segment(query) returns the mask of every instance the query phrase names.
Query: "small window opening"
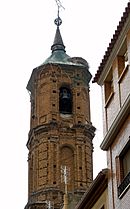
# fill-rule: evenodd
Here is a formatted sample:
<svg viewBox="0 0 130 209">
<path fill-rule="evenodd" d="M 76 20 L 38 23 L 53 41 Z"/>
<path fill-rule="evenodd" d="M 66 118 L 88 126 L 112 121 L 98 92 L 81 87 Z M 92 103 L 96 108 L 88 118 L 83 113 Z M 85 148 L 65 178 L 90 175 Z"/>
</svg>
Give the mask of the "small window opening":
<svg viewBox="0 0 130 209">
<path fill-rule="evenodd" d="M 121 168 L 122 172 L 122 177 L 125 178 L 130 171 L 130 149 L 126 150 L 124 154 L 120 157 Z"/>
<path fill-rule="evenodd" d="M 104 84 L 105 86 L 105 103 L 107 104 L 110 99 L 112 96 L 114 91 L 113 84 L 113 75 L 112 68 L 108 75 L 106 79 Z"/>
<path fill-rule="evenodd" d="M 128 65 L 128 52 L 124 52 L 126 53 L 122 56 L 118 56 L 118 71 L 119 79 L 120 77 Z"/>
<path fill-rule="evenodd" d="M 130 184 L 130 142 L 129 140 L 127 144 L 124 148 L 121 153 L 119 157 L 117 155 L 116 162 L 117 175 L 118 173 L 117 178 L 118 183 L 119 181 L 118 190 L 118 197 L 121 198 L 127 190 L 129 188 Z"/>
<path fill-rule="evenodd" d="M 56 118 L 52 118 L 52 121 L 56 121 Z"/>
<path fill-rule="evenodd" d="M 54 201 L 57 197 L 57 195 L 53 195 L 53 196 Z"/>
<path fill-rule="evenodd" d="M 56 90 L 53 90 L 53 93 L 56 93 Z"/>
<path fill-rule="evenodd" d="M 72 112 L 72 94 L 70 89 L 66 87 L 62 87 L 60 88 L 59 97 L 59 109 L 60 113 L 67 114 L 71 114 Z"/>
<path fill-rule="evenodd" d="M 55 104 L 52 104 L 52 106 L 55 106 Z"/>
<path fill-rule="evenodd" d="M 56 181 L 54 181 L 53 184 L 56 184 Z"/>
<path fill-rule="evenodd" d="M 77 108 L 78 109 L 80 109 L 79 105 Z"/>
<path fill-rule="evenodd" d="M 123 42 L 119 52 L 118 53 L 117 59 L 118 61 L 118 69 L 119 81 L 120 79 L 123 75 L 125 71 L 126 68 L 127 70 L 128 64 L 128 50 L 127 41 L 125 38 L 124 42 Z"/>
<path fill-rule="evenodd" d="M 79 84 L 81 83 L 77 83 L 77 86 L 81 85 Z"/>
<path fill-rule="evenodd" d="M 80 96 L 80 93 L 78 91 L 77 96 Z"/>
</svg>

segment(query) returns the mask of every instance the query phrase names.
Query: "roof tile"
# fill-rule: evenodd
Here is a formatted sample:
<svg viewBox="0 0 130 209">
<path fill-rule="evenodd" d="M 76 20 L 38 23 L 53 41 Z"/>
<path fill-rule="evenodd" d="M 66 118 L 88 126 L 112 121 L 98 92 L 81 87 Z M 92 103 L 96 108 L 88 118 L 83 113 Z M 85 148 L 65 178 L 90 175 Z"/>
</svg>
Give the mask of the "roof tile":
<svg viewBox="0 0 130 209">
<path fill-rule="evenodd" d="M 117 30 L 116 28 L 114 35 L 113 33 L 113 38 L 111 40 L 103 58 L 100 64 L 100 66 L 99 66 L 94 78 L 93 79 L 92 83 L 93 81 L 93 83 L 98 82 L 98 81 L 103 70 L 112 51 L 113 48 L 120 34 L 127 19 L 130 13 L 130 2 L 128 2 L 126 9 L 125 7 L 125 12 L 123 13 L 123 17 L 122 15 L 120 22 L 119 20 L 119 25 L 117 26 Z"/>
</svg>

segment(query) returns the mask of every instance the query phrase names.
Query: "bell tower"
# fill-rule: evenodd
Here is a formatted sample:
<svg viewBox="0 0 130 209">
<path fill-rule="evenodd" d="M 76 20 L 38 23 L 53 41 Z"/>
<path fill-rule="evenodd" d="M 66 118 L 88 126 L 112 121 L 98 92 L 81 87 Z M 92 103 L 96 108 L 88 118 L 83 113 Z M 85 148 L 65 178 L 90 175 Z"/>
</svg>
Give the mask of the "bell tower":
<svg viewBox="0 0 130 209">
<path fill-rule="evenodd" d="M 47 204 L 51 202 L 53 208 L 58 209 L 62 208 L 63 204 L 63 196 L 65 192 L 65 185 L 61 170 L 65 167 L 68 173 L 67 182 L 68 207 L 72 209 L 87 189 L 92 181 L 93 177 L 93 164 L 92 159 L 93 147 L 92 140 L 94 136 L 95 129 L 92 125 L 90 117 L 89 85 L 91 78 L 87 61 L 82 58 L 67 56 L 59 28 L 61 23 L 59 15 L 55 22 L 57 26 L 54 42 L 51 48 L 52 52 L 51 56 L 45 60 L 43 64 L 34 69 L 27 85 L 27 89 L 30 93 L 31 107 L 30 128 L 27 145 L 29 151 L 28 158 L 28 202 L 25 208 L 28 209 L 40 209 L 47 208 Z"/>
</svg>

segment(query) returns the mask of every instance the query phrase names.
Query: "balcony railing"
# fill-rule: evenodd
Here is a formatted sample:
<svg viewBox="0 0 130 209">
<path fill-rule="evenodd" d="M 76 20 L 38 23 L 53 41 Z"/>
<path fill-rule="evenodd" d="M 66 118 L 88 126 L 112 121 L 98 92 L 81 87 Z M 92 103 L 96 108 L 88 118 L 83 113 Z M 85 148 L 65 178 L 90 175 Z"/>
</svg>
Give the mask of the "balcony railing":
<svg viewBox="0 0 130 209">
<path fill-rule="evenodd" d="M 118 188 L 118 197 L 121 198 L 130 186 L 130 172 L 129 172 L 126 177 L 125 177 L 121 183 Z"/>
</svg>

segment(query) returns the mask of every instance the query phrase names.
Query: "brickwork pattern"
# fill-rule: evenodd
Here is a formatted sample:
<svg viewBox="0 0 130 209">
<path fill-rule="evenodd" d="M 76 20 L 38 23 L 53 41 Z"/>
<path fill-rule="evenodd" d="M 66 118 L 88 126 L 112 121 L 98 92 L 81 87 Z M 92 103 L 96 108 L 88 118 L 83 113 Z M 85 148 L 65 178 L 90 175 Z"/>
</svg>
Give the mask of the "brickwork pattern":
<svg viewBox="0 0 130 209">
<path fill-rule="evenodd" d="M 125 68 L 124 69 L 121 76 L 119 76 L 119 67 L 118 56 L 117 56 L 112 64 L 111 69 L 113 77 L 113 85 L 114 93 L 109 102 L 106 106 L 105 102 L 105 93 L 104 86 L 102 87 L 103 103 L 104 108 L 103 108 L 104 126 L 104 135 L 105 135 L 111 126 L 113 122 L 118 114 L 120 110 L 127 98 L 130 92 L 130 84 L 129 86 L 130 80 L 130 30 L 127 35 L 127 42 L 126 40 L 128 55 L 128 66 Z"/>
<path fill-rule="evenodd" d="M 126 121 L 119 133 L 114 142 L 112 145 L 111 149 L 108 150 L 107 155 L 108 164 L 109 174 L 108 184 L 109 198 L 109 208 L 113 208 L 113 204 L 112 200 L 114 199 L 115 208 L 118 209 L 122 208 L 125 209 L 129 208 L 127 203 L 129 202 L 129 198 L 128 198 L 130 194 L 130 190 L 128 190 L 127 194 L 120 199 L 119 200 L 117 192 L 118 182 L 118 172 L 121 172 L 117 170 L 116 163 L 116 157 L 120 155 L 121 152 L 129 140 L 130 121 L 130 116 L 129 116 Z M 113 190 L 113 195 L 112 193 Z M 113 196 L 114 193 L 114 198 Z"/>
<path fill-rule="evenodd" d="M 122 47 L 122 52 L 121 50 L 119 55 L 118 53 L 113 63 L 111 63 L 111 69 L 113 77 L 112 81 L 113 83 L 113 87 L 114 91 L 112 96 L 107 104 L 105 104 L 105 90 L 104 86 L 102 87 L 103 101 L 104 106 L 103 110 L 104 120 L 103 118 L 104 128 L 104 135 L 105 137 L 109 131 L 110 134 L 110 130 L 114 127 L 112 127 L 113 123 L 118 115 L 130 94 L 130 29 L 129 31 L 126 35 L 126 38 L 124 43 L 121 45 L 126 46 L 126 50 L 128 54 L 128 63 L 122 71 L 123 72 L 119 74 L 119 68 L 123 67 L 118 64 L 122 64 L 120 59 L 120 62 L 119 59 L 118 55 L 122 56 L 124 52 L 124 47 Z M 111 145 L 107 151 L 107 163 L 109 171 L 108 185 L 109 207 L 109 208 L 113 209 L 125 209 L 130 208 L 129 201 L 130 190 L 127 191 L 125 195 L 121 198 L 119 199 L 117 191 L 117 187 L 119 186 L 119 177 L 121 171 L 119 166 L 117 166 L 117 160 L 119 160 L 118 157 L 125 146 L 129 140 L 130 134 L 129 129 L 130 131 L 130 116 L 129 113 L 127 117 L 125 116 L 124 122 L 123 126 L 119 129 L 119 131 L 117 135 L 113 140 L 112 144 Z M 121 49 L 121 46 L 119 46 L 119 49 Z"/>
<path fill-rule="evenodd" d="M 27 145 L 29 152 L 28 162 L 29 166 L 29 197 L 28 204 L 32 204 L 42 202 L 49 200 L 53 202 L 56 208 L 60 208 L 63 203 L 63 195 L 65 190 L 63 181 L 61 177 L 61 167 L 66 165 L 69 171 L 68 180 L 68 185 L 69 201 L 75 200 L 75 204 L 92 182 L 93 176 L 93 170 L 92 155 L 93 149 L 92 140 L 94 136 L 95 129 L 92 125 L 90 119 L 89 87 L 86 82 L 87 74 L 84 70 L 73 68 L 74 69 L 63 68 L 56 66 L 49 65 L 47 66 L 43 66 L 40 71 L 38 71 L 35 77 L 35 81 L 33 90 L 31 93 L 31 116 L 29 137 Z M 68 115 L 61 114 L 59 111 L 59 90 L 61 86 L 66 86 L 70 88 L 73 96 L 73 110 L 72 114 Z"/>
</svg>

